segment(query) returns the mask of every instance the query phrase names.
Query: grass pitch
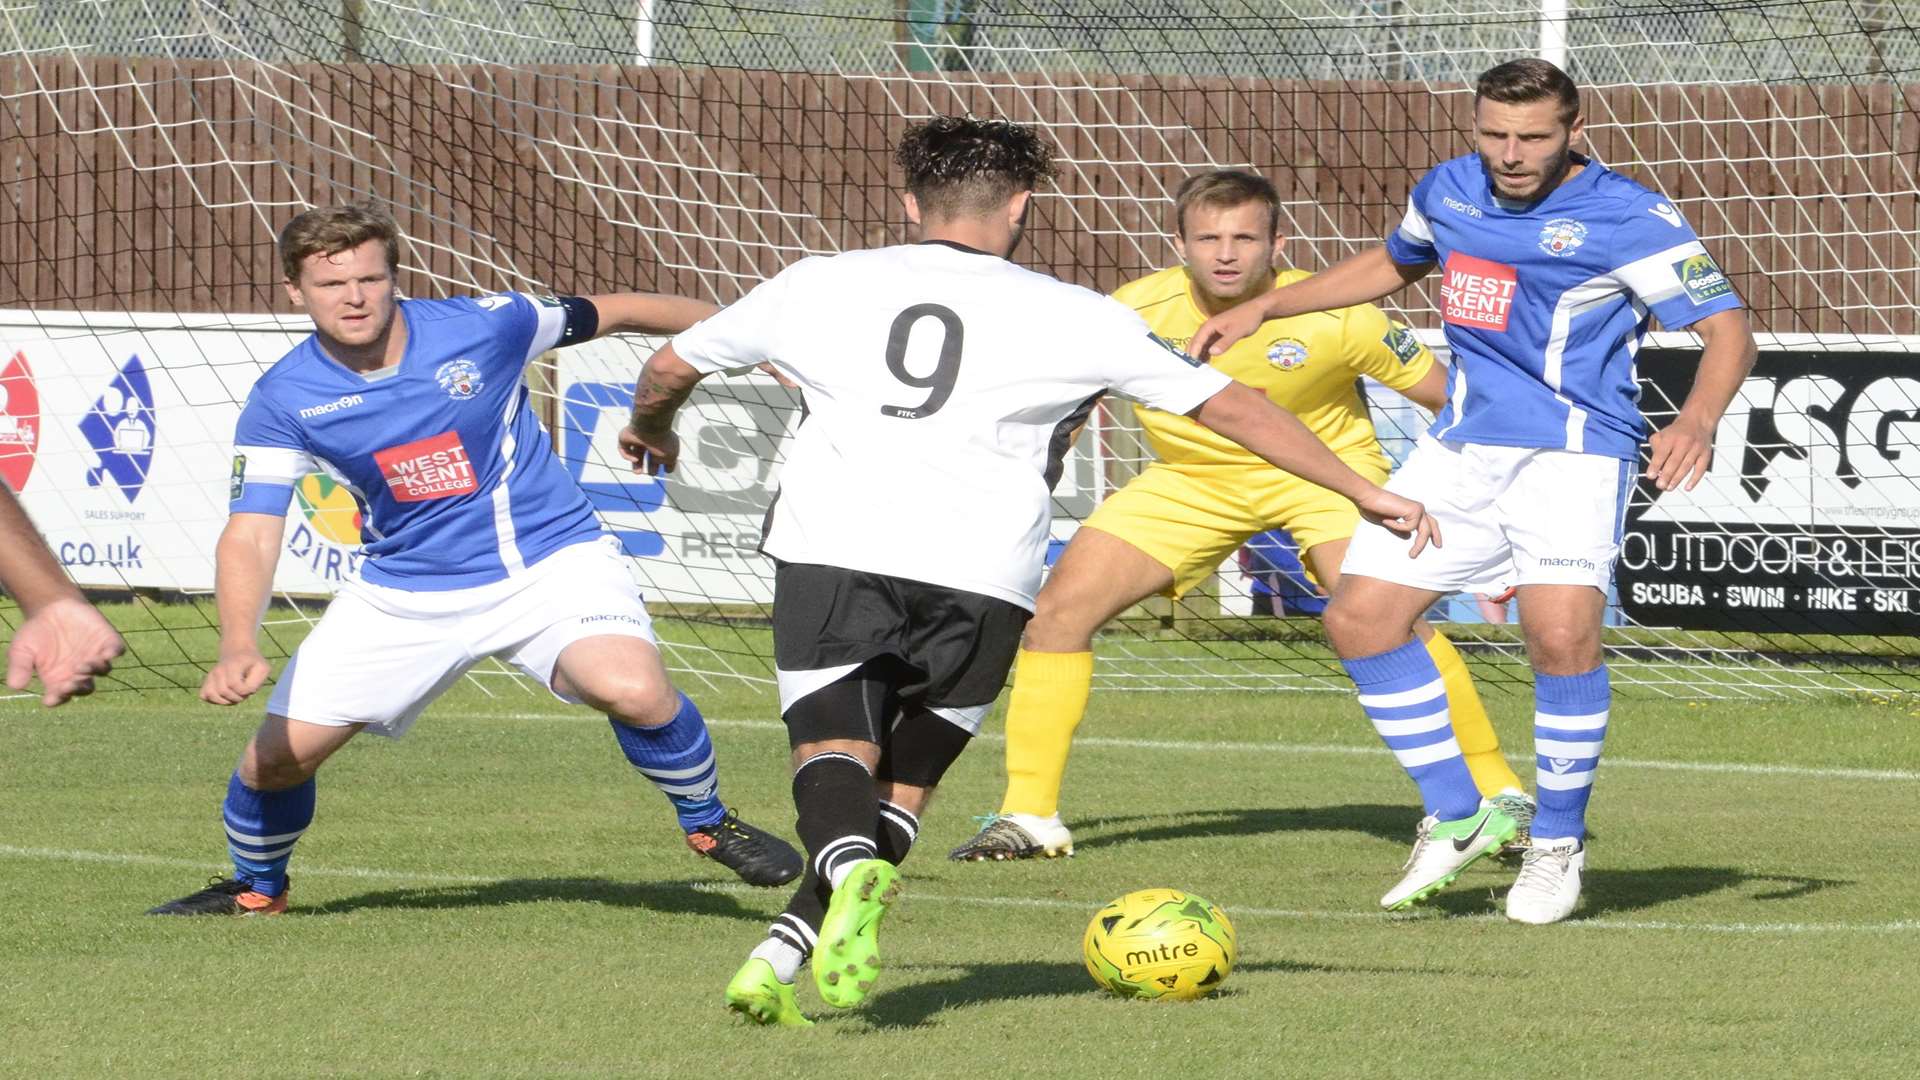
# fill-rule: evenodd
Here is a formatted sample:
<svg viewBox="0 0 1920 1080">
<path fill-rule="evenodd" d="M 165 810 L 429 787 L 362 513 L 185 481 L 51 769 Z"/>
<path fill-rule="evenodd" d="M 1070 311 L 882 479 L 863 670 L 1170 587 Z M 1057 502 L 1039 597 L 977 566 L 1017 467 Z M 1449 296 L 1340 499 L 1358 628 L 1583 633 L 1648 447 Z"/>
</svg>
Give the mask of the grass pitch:
<svg viewBox="0 0 1920 1080">
<path fill-rule="evenodd" d="M 1894 1076 L 1920 1062 L 1916 820 L 1920 805 L 1920 708 L 1908 701 L 1714 705 L 1618 702 L 1595 801 L 1586 903 L 1576 921 L 1542 929 L 1505 923 L 1498 904 L 1513 871 L 1484 863 L 1417 917 L 1388 917 L 1374 906 L 1407 853 L 1418 802 L 1348 697 L 1324 694 L 1096 694 L 1067 778 L 1066 811 L 1080 854 L 1048 864 L 967 865 L 944 859 L 1001 792 L 999 721 L 954 769 L 905 868 L 907 891 L 882 932 L 888 969 L 866 1006 L 840 1014 L 820 1004 L 803 976 L 801 1003 L 821 1024 L 803 1032 L 750 1028 L 723 1010 L 720 990 L 787 894 L 742 887 L 683 848 L 666 803 L 626 767 L 603 720 L 531 693 L 463 687 L 435 706 L 404 741 L 360 738 L 321 772 L 317 818 L 294 859 L 294 912 L 277 919 L 157 919 L 141 913 L 224 870 L 218 800 L 260 704 L 218 710 L 177 689 L 112 692 L 48 713 L 18 699 L 0 703 L 7 758 L 0 766 L 0 1076 L 799 1076 L 885 1077 Z M 1077 952 L 1086 919 L 1114 895 L 1155 884 L 1188 889 L 1222 904 L 1240 931 L 1241 964 L 1215 997 L 1187 1004 L 1120 1001 L 1093 988 Z M 721 752 L 723 794 L 747 816 L 791 835 L 784 738 L 769 694 L 736 682 L 696 691 Z M 1509 693 L 1489 700 L 1509 750 L 1526 751 L 1531 701 Z"/>
</svg>

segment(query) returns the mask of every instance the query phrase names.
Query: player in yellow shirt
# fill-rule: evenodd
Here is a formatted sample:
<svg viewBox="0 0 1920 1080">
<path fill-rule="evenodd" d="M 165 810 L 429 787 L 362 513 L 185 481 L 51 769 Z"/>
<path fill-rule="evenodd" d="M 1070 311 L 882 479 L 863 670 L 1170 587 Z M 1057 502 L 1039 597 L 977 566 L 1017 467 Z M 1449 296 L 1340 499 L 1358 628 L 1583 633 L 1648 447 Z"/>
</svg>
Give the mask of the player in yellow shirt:
<svg viewBox="0 0 1920 1080">
<path fill-rule="evenodd" d="M 1205 580 L 1251 536 L 1278 527 L 1291 532 L 1312 575 L 1330 593 L 1359 516 L 1351 501 L 1272 467 L 1187 417 L 1139 408 L 1138 415 L 1157 460 L 1101 504 L 1075 534 L 1040 592 L 1017 659 L 1007 722 L 1008 787 L 999 814 L 950 857 L 967 862 L 1071 855 L 1071 835 L 1058 816 L 1059 793 L 1072 737 L 1086 710 L 1093 675 L 1092 634 L 1118 614 L 1153 594 L 1180 596 Z M 1446 372 L 1413 333 L 1370 304 L 1272 321 L 1210 362 L 1295 414 L 1355 470 L 1378 483 L 1390 474 L 1356 381 L 1368 375 L 1434 412 L 1445 402 Z M 1181 349 L 1206 318 L 1267 290 L 1310 276 L 1305 270 L 1273 271 L 1279 247 L 1279 198 L 1271 182 L 1251 172 L 1223 170 L 1190 177 L 1175 198 L 1176 246 L 1184 262 L 1121 287 L 1113 296 L 1141 313 L 1155 334 Z M 1503 756 L 1464 662 L 1449 642 L 1421 620 L 1415 627 L 1443 675 L 1456 737 L 1481 792 L 1526 822 L 1532 804 Z"/>
</svg>

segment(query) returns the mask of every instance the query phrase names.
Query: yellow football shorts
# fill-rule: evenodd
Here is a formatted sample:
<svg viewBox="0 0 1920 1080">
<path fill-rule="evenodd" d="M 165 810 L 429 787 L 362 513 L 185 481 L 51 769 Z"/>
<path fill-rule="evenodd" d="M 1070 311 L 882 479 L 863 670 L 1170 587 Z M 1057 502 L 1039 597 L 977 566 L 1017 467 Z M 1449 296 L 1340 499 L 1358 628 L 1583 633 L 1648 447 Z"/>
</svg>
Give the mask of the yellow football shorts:
<svg viewBox="0 0 1920 1080">
<path fill-rule="evenodd" d="M 1179 597 L 1209 578 L 1226 559 L 1255 534 L 1277 528 L 1288 529 L 1303 552 L 1325 542 L 1350 539 L 1359 523 L 1359 512 L 1348 499 L 1268 466 L 1178 465 L 1156 462 L 1100 504 L 1084 524 L 1124 540 L 1169 568 L 1175 579 L 1170 595 Z M 1384 483 L 1389 472 L 1380 461 L 1348 459 L 1349 466 L 1375 483 Z"/>
</svg>

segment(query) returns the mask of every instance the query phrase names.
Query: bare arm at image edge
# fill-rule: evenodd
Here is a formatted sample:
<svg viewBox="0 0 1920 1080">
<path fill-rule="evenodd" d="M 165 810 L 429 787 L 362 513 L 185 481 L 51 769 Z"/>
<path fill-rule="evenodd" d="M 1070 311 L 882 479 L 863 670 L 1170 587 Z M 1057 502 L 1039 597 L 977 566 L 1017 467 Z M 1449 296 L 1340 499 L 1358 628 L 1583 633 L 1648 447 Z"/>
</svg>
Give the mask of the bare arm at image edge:
<svg viewBox="0 0 1920 1080">
<path fill-rule="evenodd" d="M 42 683 L 42 704 L 51 707 L 93 691 L 93 678 L 110 672 L 111 661 L 125 651 L 122 639 L 104 617 L 91 607 L 58 563 L 9 487 L 0 483 L 0 584 L 18 601 L 26 617 L 7 648 L 7 685 L 14 690 L 24 690 L 36 674 Z"/>
</svg>

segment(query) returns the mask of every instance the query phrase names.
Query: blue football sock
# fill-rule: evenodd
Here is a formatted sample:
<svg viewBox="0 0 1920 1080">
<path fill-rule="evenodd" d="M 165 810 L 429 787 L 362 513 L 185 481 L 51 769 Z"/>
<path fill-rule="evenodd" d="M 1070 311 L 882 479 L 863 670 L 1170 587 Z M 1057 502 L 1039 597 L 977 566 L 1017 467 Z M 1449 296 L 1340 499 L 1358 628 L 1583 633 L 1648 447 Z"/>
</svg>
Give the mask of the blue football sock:
<svg viewBox="0 0 1920 1080">
<path fill-rule="evenodd" d="M 634 727 L 609 718 L 622 751 L 633 767 L 663 792 L 674 807 L 682 828 L 689 833 L 718 822 L 727 812 L 718 795 L 717 762 L 701 712 L 686 695 L 679 694 L 680 707 L 669 724 L 652 728 Z"/>
<path fill-rule="evenodd" d="M 276 896 L 286 890 L 286 870 L 295 844 L 313 820 L 317 789 L 313 777 L 293 788 L 279 791 L 260 791 L 247 786 L 236 773 L 231 777 L 223 808 L 223 817 L 236 879 L 263 895 Z"/>
<path fill-rule="evenodd" d="M 1603 665 L 1589 672 L 1566 677 L 1535 673 L 1536 699 L 1535 731 L 1537 811 L 1530 829 L 1535 840 L 1585 838 L 1584 818 L 1609 719 L 1610 686 L 1607 668 Z"/>
<path fill-rule="evenodd" d="M 1419 788 L 1426 812 L 1444 821 L 1465 819 L 1477 812 L 1481 798 L 1452 729 L 1444 683 L 1433 659 L 1418 639 L 1388 652 L 1342 662 L 1359 691 L 1359 702 L 1382 739 Z"/>
</svg>

